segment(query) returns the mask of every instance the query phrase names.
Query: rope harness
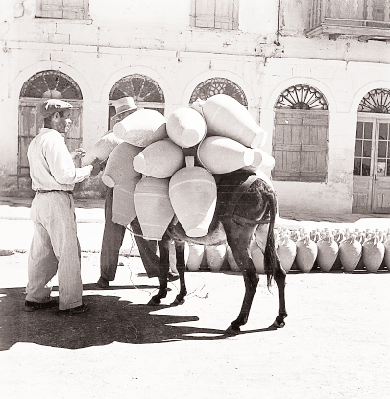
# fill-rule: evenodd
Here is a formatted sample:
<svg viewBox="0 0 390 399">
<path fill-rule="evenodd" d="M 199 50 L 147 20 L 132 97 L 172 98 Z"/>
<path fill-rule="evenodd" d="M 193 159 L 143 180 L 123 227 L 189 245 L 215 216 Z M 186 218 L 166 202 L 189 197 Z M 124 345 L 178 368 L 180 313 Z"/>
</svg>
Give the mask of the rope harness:
<svg viewBox="0 0 390 399">
<path fill-rule="evenodd" d="M 229 202 L 223 218 L 230 218 L 237 222 L 255 225 L 262 224 L 267 224 L 271 222 L 269 218 L 263 220 L 263 216 L 269 212 L 269 204 L 267 203 L 266 207 L 263 213 L 259 218 L 255 219 L 249 219 L 238 215 L 234 215 L 234 211 L 239 201 L 243 194 L 244 194 L 248 191 L 250 187 L 258 178 L 256 175 L 250 175 L 246 180 L 235 189 Z"/>
</svg>

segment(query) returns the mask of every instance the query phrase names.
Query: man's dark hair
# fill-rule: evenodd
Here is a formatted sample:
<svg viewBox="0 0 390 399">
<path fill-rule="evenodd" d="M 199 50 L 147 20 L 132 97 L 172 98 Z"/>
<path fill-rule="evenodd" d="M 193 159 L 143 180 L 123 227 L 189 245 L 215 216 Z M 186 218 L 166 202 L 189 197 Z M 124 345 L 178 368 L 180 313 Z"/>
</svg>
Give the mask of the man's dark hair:
<svg viewBox="0 0 390 399">
<path fill-rule="evenodd" d="M 50 128 L 52 127 L 51 120 L 52 117 L 55 113 L 43 119 L 43 123 L 45 128 Z M 62 110 L 60 111 L 56 111 L 59 113 L 60 117 L 63 117 L 64 115 L 64 111 Z"/>
</svg>

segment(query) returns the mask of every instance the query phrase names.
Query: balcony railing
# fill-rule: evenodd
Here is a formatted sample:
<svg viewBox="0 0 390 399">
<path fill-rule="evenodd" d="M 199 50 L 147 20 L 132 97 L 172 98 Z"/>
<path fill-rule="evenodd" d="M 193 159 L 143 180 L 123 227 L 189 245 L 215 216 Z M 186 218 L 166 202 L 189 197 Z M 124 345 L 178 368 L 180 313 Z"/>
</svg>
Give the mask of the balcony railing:
<svg viewBox="0 0 390 399">
<path fill-rule="evenodd" d="M 390 40 L 390 0 L 312 0 L 312 5 L 310 15 L 309 29 L 306 33 L 307 37 L 312 37 L 322 35 L 329 35 L 329 38 L 334 39 L 341 35 L 353 36 L 361 40 L 365 41 L 374 39 L 379 40 Z"/>
</svg>

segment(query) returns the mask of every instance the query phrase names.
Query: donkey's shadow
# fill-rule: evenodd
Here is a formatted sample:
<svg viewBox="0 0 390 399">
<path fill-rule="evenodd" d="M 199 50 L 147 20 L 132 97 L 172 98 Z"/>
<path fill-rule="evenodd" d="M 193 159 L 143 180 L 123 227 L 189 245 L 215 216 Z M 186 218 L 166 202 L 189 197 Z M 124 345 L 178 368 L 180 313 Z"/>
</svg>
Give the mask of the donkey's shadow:
<svg viewBox="0 0 390 399">
<path fill-rule="evenodd" d="M 184 316 L 161 314 L 154 314 L 157 310 L 170 307 L 165 305 L 155 307 L 139 304 L 134 304 L 129 301 L 123 300 L 118 296 L 88 295 L 87 300 L 90 308 L 88 312 L 72 316 L 57 315 L 56 309 L 41 310 L 29 313 L 24 311 L 24 287 L 0 289 L 0 351 L 9 349 L 18 342 L 26 342 L 46 346 L 71 349 L 77 349 L 95 346 L 107 345 L 115 341 L 125 343 L 137 344 L 160 343 L 171 341 L 194 340 L 219 340 L 229 338 L 223 330 L 205 328 L 181 325 L 176 323 L 192 322 L 200 319 L 196 315 Z M 272 326 L 268 328 L 246 331 L 243 333 L 270 331 L 276 329 Z M 138 287 L 132 285 L 133 289 Z"/>
</svg>

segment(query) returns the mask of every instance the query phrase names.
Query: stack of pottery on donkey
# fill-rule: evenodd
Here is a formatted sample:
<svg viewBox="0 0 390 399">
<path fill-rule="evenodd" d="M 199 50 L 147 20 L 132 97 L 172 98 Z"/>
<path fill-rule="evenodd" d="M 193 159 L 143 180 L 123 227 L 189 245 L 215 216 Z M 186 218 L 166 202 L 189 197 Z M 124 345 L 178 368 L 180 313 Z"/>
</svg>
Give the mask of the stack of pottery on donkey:
<svg viewBox="0 0 390 399">
<path fill-rule="evenodd" d="M 266 132 L 258 126 L 246 108 L 230 96 L 218 93 L 205 101 L 198 100 L 190 106 L 177 109 L 166 119 L 159 112 L 152 110 L 140 110 L 128 116 L 113 126 L 113 134 L 120 143 L 112 150 L 107 167 L 102 179 L 104 183 L 120 192 L 116 212 L 120 216 L 116 222 L 122 224 L 128 224 L 137 215 L 144 238 L 159 240 L 175 215 L 189 237 L 202 237 L 207 234 L 215 209 L 217 197 L 217 188 L 214 175 L 229 173 L 241 169 L 252 171 L 267 179 L 266 173 L 271 171 L 275 163 L 274 158 L 261 149 L 266 139 Z M 226 248 L 220 257 L 225 258 Z"/>
</svg>

